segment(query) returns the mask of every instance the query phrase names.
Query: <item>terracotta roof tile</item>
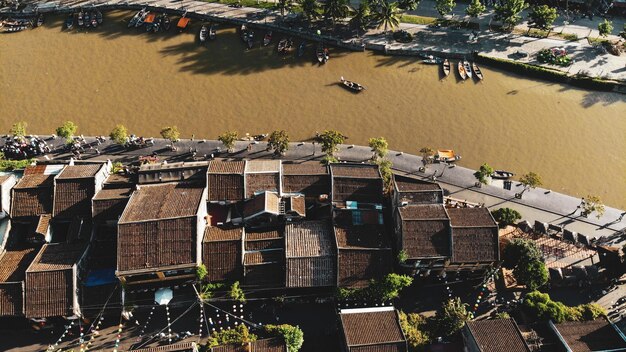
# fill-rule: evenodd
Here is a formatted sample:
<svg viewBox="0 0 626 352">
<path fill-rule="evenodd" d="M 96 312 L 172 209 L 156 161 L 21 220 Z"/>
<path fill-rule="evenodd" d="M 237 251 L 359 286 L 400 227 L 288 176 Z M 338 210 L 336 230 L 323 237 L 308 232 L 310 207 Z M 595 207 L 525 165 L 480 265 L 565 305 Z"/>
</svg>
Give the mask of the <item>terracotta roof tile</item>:
<svg viewBox="0 0 626 352">
<path fill-rule="evenodd" d="M 208 173 L 207 177 L 208 181 L 208 201 L 239 201 L 244 199 L 244 178 L 243 174 Z"/>
<path fill-rule="evenodd" d="M 138 188 L 133 194 L 119 222 L 123 223 L 174 218 L 195 216 L 202 198 L 204 189 L 204 185 L 200 183 L 192 183 L 182 182 L 180 183 L 169 183 L 149 185 L 144 185 Z"/>
<path fill-rule="evenodd" d="M 19 281 L 17 282 L 0 282 L 0 316 L 20 316 L 24 315 L 23 290 L 24 281 Z"/>
<path fill-rule="evenodd" d="M 451 221 L 451 225 L 454 227 L 497 227 L 497 224 L 496 224 L 487 208 L 448 208 L 447 211 Z"/>
<path fill-rule="evenodd" d="M 330 165 L 331 173 L 333 178 L 340 177 L 357 178 L 361 179 L 365 178 L 376 179 L 380 179 L 381 177 L 378 166 L 370 164 L 355 164 L 339 163 L 335 163 Z"/>
<path fill-rule="evenodd" d="M 17 189 L 44 188 L 53 186 L 53 180 L 55 175 L 34 174 L 32 175 L 26 175 L 20 179 L 18 183 L 13 188 Z"/>
<path fill-rule="evenodd" d="M 302 217 L 306 217 L 306 204 L 304 196 L 291 196 L 293 197 L 288 197 L 284 199 L 285 205 L 285 213 L 295 213 Z"/>
<path fill-rule="evenodd" d="M 243 213 L 246 218 L 262 212 L 267 212 L 278 215 L 279 213 L 279 205 L 281 200 L 280 196 L 276 193 L 272 192 L 264 192 L 255 196 L 250 200 L 246 201 L 243 206 Z"/>
<path fill-rule="evenodd" d="M 111 174 L 105 179 L 104 184 L 107 188 L 119 188 L 117 187 L 127 188 L 132 184 L 131 177 L 130 175 L 118 173 L 113 173 L 115 174 Z"/>
<path fill-rule="evenodd" d="M 50 214 L 43 214 L 39 216 L 39 217 L 35 231 L 37 233 L 42 235 L 46 235 L 45 234 L 49 228 L 50 224 L 51 216 Z"/>
<path fill-rule="evenodd" d="M 124 199 L 128 199 L 131 195 L 134 189 L 130 188 L 109 188 L 105 189 L 102 189 L 96 193 L 95 198 L 94 196 L 94 201 L 103 200 Z"/>
<path fill-rule="evenodd" d="M 256 194 L 266 191 L 275 192 L 280 192 L 280 177 L 279 173 L 249 173 L 251 174 L 246 174 L 245 179 L 246 198 L 252 198 Z"/>
<path fill-rule="evenodd" d="M 246 252 L 244 256 L 244 265 L 256 265 L 268 263 L 282 262 L 283 258 L 284 252 L 280 250 L 267 250 L 265 251 L 256 251 Z"/>
<path fill-rule="evenodd" d="M 514 320 L 509 318 L 509 319 L 482 320 L 478 321 L 468 321 L 467 326 L 481 352 L 530 352 L 529 348 L 526 344 Z"/>
<path fill-rule="evenodd" d="M 74 178 L 57 179 L 54 189 L 53 210 L 53 216 L 61 218 L 70 218 L 74 217 L 91 218 L 91 201 L 95 193 L 95 182 L 93 178 L 82 178 L 78 179 Z"/>
<path fill-rule="evenodd" d="M 17 249 L 7 250 L 0 258 L 0 283 L 5 282 L 12 282 L 24 280 L 26 270 L 36 256 L 37 252 L 37 248 L 25 248 L 21 249 Z"/>
<path fill-rule="evenodd" d="M 626 349 L 626 342 L 609 322 L 604 317 L 593 321 L 575 322 L 567 322 L 554 325 L 559 333 L 573 352 L 584 352 Z"/>
<path fill-rule="evenodd" d="M 84 164 L 80 165 L 75 165 L 71 166 L 69 165 L 63 169 L 63 170 L 59 175 L 57 179 L 66 179 L 87 178 L 94 177 L 96 174 L 103 166 L 102 164 Z"/>
<path fill-rule="evenodd" d="M 245 170 L 246 162 L 244 161 L 220 161 L 214 160 L 209 163 L 208 173 L 213 174 L 234 174 L 243 175 Z"/>
<path fill-rule="evenodd" d="M 452 228 L 452 262 L 456 263 L 471 262 L 491 262 L 499 260 L 498 230 L 497 227 L 489 228 L 469 228 Z"/>
<path fill-rule="evenodd" d="M 398 175 L 394 175 L 394 181 L 397 191 L 402 192 L 410 192 L 433 191 L 440 191 L 441 187 L 436 183 L 423 180 L 415 178 Z"/>
<path fill-rule="evenodd" d="M 45 244 L 41 249 L 26 272 L 34 272 L 60 270 L 71 269 L 74 264 L 76 264 L 84 253 L 86 248 L 85 244 L 79 243 L 74 243 L 70 244 L 66 243 L 56 243 L 52 244 Z"/>
<path fill-rule="evenodd" d="M 379 345 L 389 343 L 397 343 L 405 346 L 402 350 L 406 351 L 406 340 L 401 329 L 396 311 L 393 309 L 381 311 L 358 313 L 352 313 L 348 310 L 342 310 L 339 315 L 344 336 L 348 347 L 354 346 L 371 345 Z"/>
<path fill-rule="evenodd" d="M 208 242 L 231 241 L 241 241 L 243 233 L 243 228 L 225 228 L 213 226 L 208 226 L 205 231 L 203 242 Z"/>
<path fill-rule="evenodd" d="M 294 163 L 283 162 L 282 166 L 283 168 L 283 175 L 301 175 L 305 176 L 314 175 L 329 175 L 328 167 L 318 162 L 314 162 Z"/>
<path fill-rule="evenodd" d="M 403 220 L 414 220 L 437 219 L 449 219 L 443 205 L 413 205 L 411 206 L 406 206 L 398 208 L 399 214 Z"/>
<path fill-rule="evenodd" d="M 345 228 L 339 227 L 334 228 L 338 248 L 368 248 L 372 249 L 385 248 L 390 248 L 388 236 L 384 226 L 363 225 L 361 226 L 354 226 Z"/>
<path fill-rule="evenodd" d="M 335 245 L 333 229 L 330 223 L 324 220 L 316 221 L 305 221 L 287 224 L 285 228 L 286 248 L 286 258 L 330 256 L 334 256 L 335 252 Z"/>
<path fill-rule="evenodd" d="M 251 173 L 280 173 L 281 164 L 280 160 L 251 160 L 246 163 L 246 168 L 245 170 L 246 174 Z"/>
</svg>

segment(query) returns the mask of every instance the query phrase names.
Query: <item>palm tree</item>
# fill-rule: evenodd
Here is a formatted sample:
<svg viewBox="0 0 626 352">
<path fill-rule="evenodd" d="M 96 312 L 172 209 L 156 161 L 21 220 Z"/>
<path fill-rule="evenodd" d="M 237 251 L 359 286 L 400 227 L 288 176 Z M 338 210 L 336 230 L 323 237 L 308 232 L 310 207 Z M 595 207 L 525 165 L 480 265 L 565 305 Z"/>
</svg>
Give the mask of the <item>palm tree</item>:
<svg viewBox="0 0 626 352">
<path fill-rule="evenodd" d="M 386 0 L 380 3 L 378 12 L 375 15 L 376 22 L 378 23 L 378 28 L 384 26 L 384 31 L 387 32 L 388 27 L 394 28 L 399 25 L 399 16 L 398 3 L 394 2 L 390 3 Z"/>
<path fill-rule="evenodd" d="M 320 7 L 318 2 L 316 1 L 318 0 L 301 0 L 301 6 L 303 13 L 309 24 L 310 26 L 310 22 L 314 19 L 318 19 L 320 15 L 318 11 L 319 11 Z"/>
<path fill-rule="evenodd" d="M 324 6 L 324 15 L 326 18 L 330 18 L 332 22 L 334 27 L 337 19 L 344 18 L 349 14 L 350 10 L 348 4 L 348 0 L 327 0 Z"/>
<path fill-rule="evenodd" d="M 352 10 L 352 18 L 349 22 L 350 26 L 357 30 L 357 36 L 360 36 L 359 31 L 365 31 L 367 26 L 370 22 L 370 8 L 367 2 L 361 2 L 358 8 Z"/>
</svg>

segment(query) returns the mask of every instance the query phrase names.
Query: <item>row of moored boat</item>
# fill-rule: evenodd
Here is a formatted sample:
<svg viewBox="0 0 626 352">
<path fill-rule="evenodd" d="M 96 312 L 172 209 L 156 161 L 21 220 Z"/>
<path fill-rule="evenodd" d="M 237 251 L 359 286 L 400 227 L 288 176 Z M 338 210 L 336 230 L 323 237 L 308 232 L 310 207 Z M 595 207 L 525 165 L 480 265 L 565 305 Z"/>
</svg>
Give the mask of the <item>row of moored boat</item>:
<svg viewBox="0 0 626 352">
<path fill-rule="evenodd" d="M 463 80 L 475 78 L 480 81 L 484 79 L 483 73 L 482 72 L 476 63 L 465 60 L 460 60 L 457 65 L 457 69 L 460 76 Z M 442 63 L 442 69 L 445 76 L 449 76 L 451 69 L 451 64 L 449 60 L 445 59 Z"/>
<path fill-rule="evenodd" d="M 127 25 L 128 28 L 138 28 L 145 26 L 146 32 L 151 32 L 155 33 L 161 31 L 168 31 L 171 26 L 170 18 L 164 13 L 159 14 L 155 12 L 148 11 L 145 7 L 134 15 L 129 21 Z M 178 23 L 179 29 L 182 24 L 181 31 L 185 29 L 191 20 L 184 13 Z"/>
<path fill-rule="evenodd" d="M 25 30 L 29 28 L 35 28 L 43 25 L 44 21 L 44 17 L 41 13 L 33 18 L 11 18 L 0 20 L 0 31 L 7 33 L 19 32 Z"/>
</svg>

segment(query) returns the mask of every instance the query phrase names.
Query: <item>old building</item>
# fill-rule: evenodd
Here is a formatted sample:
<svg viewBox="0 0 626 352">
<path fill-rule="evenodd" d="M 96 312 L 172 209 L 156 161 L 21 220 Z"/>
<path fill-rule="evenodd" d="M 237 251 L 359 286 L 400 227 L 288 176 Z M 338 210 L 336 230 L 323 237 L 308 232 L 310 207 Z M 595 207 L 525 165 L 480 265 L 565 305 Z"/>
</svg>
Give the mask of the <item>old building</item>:
<svg viewBox="0 0 626 352">
<path fill-rule="evenodd" d="M 244 239 L 244 283 L 248 286 L 284 287 L 284 259 L 285 255 L 284 248 L 284 238 L 281 230 L 275 230 L 255 231 L 246 231 Z"/>
<path fill-rule="evenodd" d="M 10 247 L 2 254 L 0 254 L 0 316 L 24 316 L 24 283 L 26 270 L 33 260 L 37 253 L 38 249 L 32 247 L 18 246 Z"/>
<path fill-rule="evenodd" d="M 244 177 L 246 166 L 246 161 L 217 161 L 213 160 L 209 164 L 207 176 L 208 188 L 208 201 L 218 203 L 231 203 L 240 201 L 245 198 L 245 181 Z"/>
<path fill-rule="evenodd" d="M 341 329 L 342 350 L 346 352 L 369 352 L 373 351 L 380 352 L 405 352 L 408 350 L 406 338 L 401 328 L 397 311 L 392 307 L 377 307 L 373 308 L 342 309 L 339 314 Z"/>
<path fill-rule="evenodd" d="M 177 279 L 194 279 L 195 269 L 201 262 L 201 244 L 206 224 L 206 188 L 204 182 L 181 182 L 138 186 L 132 195 L 118 223 L 117 245 L 118 251 L 116 276 L 127 283 Z"/>
<path fill-rule="evenodd" d="M 81 279 L 82 264 L 86 248 L 83 243 L 56 243 L 44 245 L 26 271 L 25 284 L 25 317 L 33 318 L 80 315 L 80 309 L 78 297 L 78 283 Z"/>
<path fill-rule="evenodd" d="M 289 194 L 296 195 L 300 194 L 304 195 L 306 199 L 314 201 L 320 198 L 321 195 L 329 196 L 331 191 L 331 182 L 328 167 L 317 162 L 306 162 L 302 163 L 288 162 L 282 162 L 282 185 L 284 194 Z"/>
<path fill-rule="evenodd" d="M 281 164 L 280 160 L 251 160 L 246 162 L 245 173 L 245 198 L 247 199 L 251 198 L 255 195 L 266 191 L 282 194 L 281 179 Z"/>
<path fill-rule="evenodd" d="M 382 203 L 383 197 L 383 181 L 378 166 L 370 164 L 360 164 L 334 163 L 330 165 L 332 193 L 332 200 L 335 205 L 339 207 L 343 206 L 348 201 L 363 203 L 371 203 L 378 204 Z"/>
<path fill-rule="evenodd" d="M 439 184 L 407 176 L 393 175 L 393 187 L 392 202 L 394 206 L 412 205 L 419 204 L 443 204 L 443 191 Z"/>
<path fill-rule="evenodd" d="M 497 224 L 487 208 L 448 208 L 447 211 L 451 222 L 452 232 L 452 255 L 448 269 L 451 270 L 465 270 L 469 271 L 482 270 L 492 265 L 496 262 L 500 260 L 498 238 L 498 228 Z"/>
<path fill-rule="evenodd" d="M 206 228 L 203 241 L 203 262 L 207 269 L 206 281 L 227 281 L 229 282 L 238 281 L 243 277 L 243 261 L 242 257 L 243 249 L 243 238 L 244 228 L 222 227 L 211 226 Z"/>
<path fill-rule="evenodd" d="M 269 339 L 260 339 L 252 342 L 248 342 L 243 345 L 232 344 L 228 345 L 222 345 L 213 347 L 208 350 L 211 352 L 287 352 L 288 350 L 286 344 L 282 338 L 271 338 Z"/>
<path fill-rule="evenodd" d="M 51 214 L 53 206 L 54 182 L 54 177 L 63 170 L 64 165 L 52 165 L 48 166 L 41 166 L 27 167 L 24 172 L 24 176 L 19 181 L 12 189 L 11 202 L 11 208 L 10 212 L 12 220 L 20 222 L 29 222 L 44 214 Z"/>
<path fill-rule="evenodd" d="M 525 341 L 519 328 L 513 319 L 509 318 L 507 319 L 481 320 L 471 321 L 467 322 L 462 331 L 463 339 L 466 351 L 471 352 L 529 352 L 531 351 Z"/>
<path fill-rule="evenodd" d="M 336 250 L 332 224 L 325 220 L 305 221 L 287 224 L 285 228 L 286 280 L 286 287 L 291 288 L 318 287 L 331 287 L 336 285 Z"/>
<path fill-rule="evenodd" d="M 244 203 L 243 208 L 243 219 L 246 225 L 251 227 L 269 225 L 275 224 L 279 215 L 284 212 L 284 205 L 280 196 L 278 193 L 265 191 L 255 195 L 249 200 Z"/>
<path fill-rule="evenodd" d="M 550 321 L 549 324 L 550 328 L 562 345 L 563 350 L 574 352 L 594 352 L 617 351 L 626 351 L 626 339 L 623 333 L 612 323 L 607 318 L 603 317 L 592 321 L 566 322 L 555 324 Z"/>
<path fill-rule="evenodd" d="M 110 163 L 95 164 L 67 165 L 54 179 L 54 197 L 52 215 L 55 221 L 69 221 L 74 218 L 91 219 L 92 214 L 91 207 L 92 198 L 102 187 L 103 182 L 109 173 L 110 167 Z"/>
<path fill-rule="evenodd" d="M 193 179 L 204 179 L 207 171 L 208 166 L 208 162 L 177 162 L 173 163 L 147 164 L 142 165 L 138 171 L 137 182 L 140 184 L 144 184 L 170 182 L 178 182 Z"/>
</svg>

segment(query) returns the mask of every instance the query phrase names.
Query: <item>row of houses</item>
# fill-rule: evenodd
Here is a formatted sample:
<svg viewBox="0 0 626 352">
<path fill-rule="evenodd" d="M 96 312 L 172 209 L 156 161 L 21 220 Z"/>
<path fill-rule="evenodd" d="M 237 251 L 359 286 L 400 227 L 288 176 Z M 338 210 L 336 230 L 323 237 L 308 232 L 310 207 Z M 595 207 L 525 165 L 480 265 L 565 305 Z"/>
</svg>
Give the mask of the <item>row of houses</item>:
<svg viewBox="0 0 626 352">
<path fill-rule="evenodd" d="M 42 317 L 80 315 L 80 302 L 123 282 L 127 288 L 164 287 L 195 280 L 196 268 L 204 263 L 211 281 L 241 281 L 244 286 L 282 289 L 305 288 L 363 287 L 393 271 L 399 251 L 405 253 L 402 270 L 421 275 L 451 271 L 482 271 L 499 261 L 497 225 L 486 208 L 445 208 L 442 188 L 437 184 L 410 177 L 394 176 L 393 194 L 388 199 L 383 192 L 383 180 L 377 165 L 340 163 L 325 166 L 315 162 L 296 163 L 276 160 L 224 161 L 144 165 L 133 175 L 111 174 L 111 163 L 83 164 L 42 164 L 27 168 L 19 180 L 13 175 L 4 176 L 0 181 L 1 204 L 7 215 L 0 226 L 0 316 Z"/>
</svg>

